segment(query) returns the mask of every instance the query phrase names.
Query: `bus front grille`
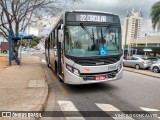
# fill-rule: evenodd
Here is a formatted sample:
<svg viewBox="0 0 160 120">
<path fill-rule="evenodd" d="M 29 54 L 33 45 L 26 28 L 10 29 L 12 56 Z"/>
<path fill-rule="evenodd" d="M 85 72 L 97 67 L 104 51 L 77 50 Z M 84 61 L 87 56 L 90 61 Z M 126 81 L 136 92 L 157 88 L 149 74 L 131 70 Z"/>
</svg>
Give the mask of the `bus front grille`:
<svg viewBox="0 0 160 120">
<path fill-rule="evenodd" d="M 120 59 L 120 57 L 112 57 L 108 58 L 104 58 L 92 59 L 81 59 L 75 62 L 78 64 L 84 66 L 93 66 L 106 65 L 113 64 L 119 61 Z"/>
</svg>

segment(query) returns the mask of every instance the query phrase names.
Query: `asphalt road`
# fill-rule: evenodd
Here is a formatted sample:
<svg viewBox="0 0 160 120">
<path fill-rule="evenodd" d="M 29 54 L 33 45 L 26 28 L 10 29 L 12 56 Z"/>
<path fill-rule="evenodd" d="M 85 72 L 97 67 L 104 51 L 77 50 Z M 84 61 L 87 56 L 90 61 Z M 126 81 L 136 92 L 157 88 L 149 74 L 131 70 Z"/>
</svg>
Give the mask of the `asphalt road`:
<svg viewBox="0 0 160 120">
<path fill-rule="evenodd" d="M 141 107 L 150 109 L 146 111 L 151 111 L 154 109 L 153 111 L 160 110 L 160 79 L 156 78 L 129 72 L 125 71 L 124 70 L 123 79 L 111 82 L 100 83 L 96 84 L 84 85 L 68 85 L 60 82 L 55 75 L 51 69 L 47 68 L 44 61 L 44 66 L 48 79 L 49 90 L 50 90 L 48 101 L 45 111 L 58 111 L 67 109 L 67 104 L 69 104 L 69 107 L 73 108 L 74 107 L 79 111 L 106 111 L 107 108 L 110 111 L 117 111 L 117 109 L 121 111 L 134 111 L 145 111 L 144 109 L 142 110 Z M 109 118 L 103 117 L 89 117 L 85 118 L 84 116 L 84 119 L 89 120 L 96 120 L 94 119 L 102 120 L 115 119 L 117 118 L 107 117 Z M 154 118 L 143 118 L 145 120 L 151 120 Z M 53 118 L 56 119 L 63 119 L 65 118 L 56 117 L 58 118 Z M 132 117 L 137 120 L 142 118 L 138 118 Z M 39 56 L 43 59 L 44 59 L 40 54 Z M 47 118 L 45 118 L 42 119 L 47 120 Z M 54 119 L 52 118 L 48 118 L 49 119 Z M 159 118 L 155 118 L 153 119 L 157 119 Z"/>
</svg>

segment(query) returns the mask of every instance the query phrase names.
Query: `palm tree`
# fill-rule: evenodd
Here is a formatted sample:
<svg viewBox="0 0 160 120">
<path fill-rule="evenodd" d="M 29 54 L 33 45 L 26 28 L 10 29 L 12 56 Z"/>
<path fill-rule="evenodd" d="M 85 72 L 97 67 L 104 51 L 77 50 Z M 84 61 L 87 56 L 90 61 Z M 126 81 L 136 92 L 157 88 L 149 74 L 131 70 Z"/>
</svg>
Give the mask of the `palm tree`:
<svg viewBox="0 0 160 120">
<path fill-rule="evenodd" d="M 151 15 L 152 25 L 153 29 L 155 29 L 160 30 L 160 1 L 159 1 L 155 3 L 154 3 L 151 8 Z"/>
</svg>

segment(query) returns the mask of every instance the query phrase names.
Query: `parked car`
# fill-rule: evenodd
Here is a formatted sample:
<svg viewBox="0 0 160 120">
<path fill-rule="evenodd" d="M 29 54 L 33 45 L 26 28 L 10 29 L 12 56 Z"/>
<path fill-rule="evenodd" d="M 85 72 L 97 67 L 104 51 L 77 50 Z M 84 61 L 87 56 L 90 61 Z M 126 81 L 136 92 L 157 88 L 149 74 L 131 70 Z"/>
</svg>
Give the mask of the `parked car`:
<svg viewBox="0 0 160 120">
<path fill-rule="evenodd" d="M 123 64 L 124 66 L 133 67 L 137 69 L 149 69 L 152 63 L 151 60 L 146 60 L 145 58 L 137 57 L 129 57 L 125 60 L 124 60 Z"/>
<path fill-rule="evenodd" d="M 150 70 L 156 73 L 160 72 L 160 60 L 157 61 L 157 62 L 151 65 Z"/>
<path fill-rule="evenodd" d="M 143 59 L 150 60 L 151 60 L 153 64 L 157 62 L 159 60 L 160 60 L 159 58 L 153 57 L 146 57 Z"/>
</svg>

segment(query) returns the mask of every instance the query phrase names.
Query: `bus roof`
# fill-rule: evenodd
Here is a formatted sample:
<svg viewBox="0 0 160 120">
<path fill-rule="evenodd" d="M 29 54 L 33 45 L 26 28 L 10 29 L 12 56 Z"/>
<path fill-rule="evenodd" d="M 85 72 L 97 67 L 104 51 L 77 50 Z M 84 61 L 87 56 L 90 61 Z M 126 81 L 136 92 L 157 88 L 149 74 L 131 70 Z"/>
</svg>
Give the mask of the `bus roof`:
<svg viewBox="0 0 160 120">
<path fill-rule="evenodd" d="M 118 14 L 114 14 L 109 12 L 100 11 L 88 10 L 71 10 L 73 11 L 68 11 L 69 12 L 86 12 L 87 14 L 87 12 L 100 13 L 104 13 L 109 14 L 116 15 Z M 66 12 L 67 12 L 67 11 L 66 11 Z"/>
</svg>

